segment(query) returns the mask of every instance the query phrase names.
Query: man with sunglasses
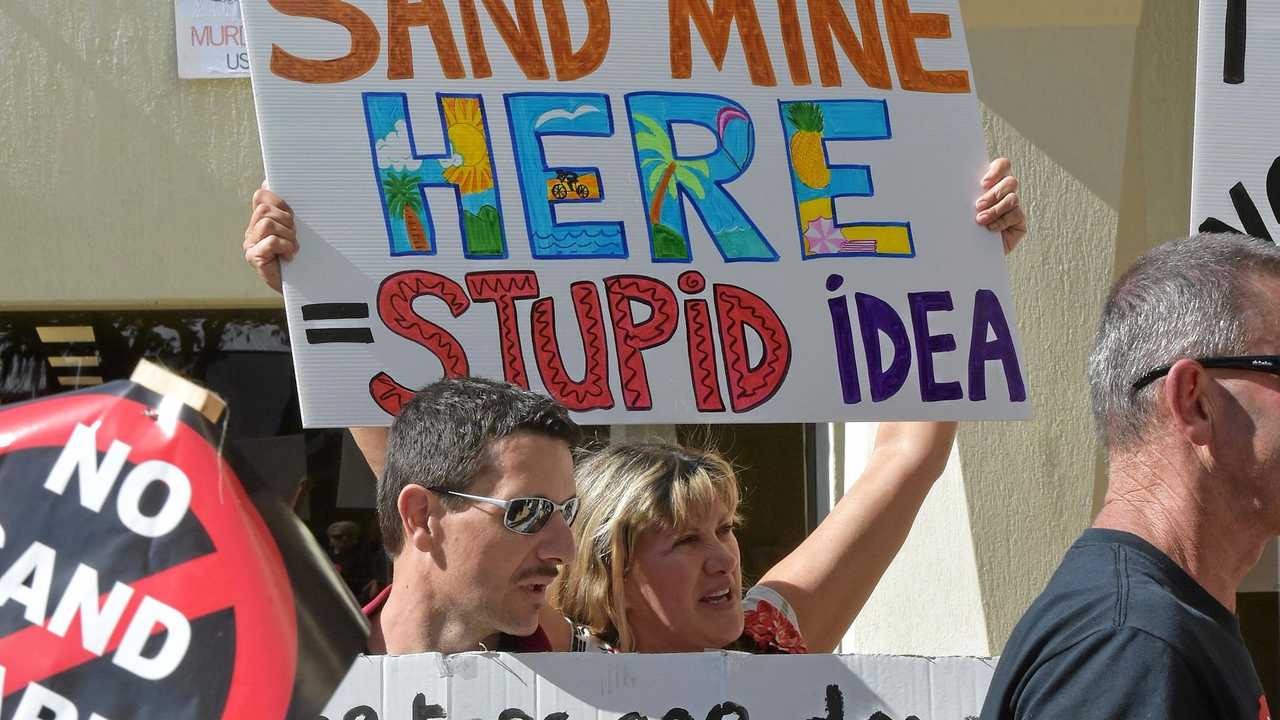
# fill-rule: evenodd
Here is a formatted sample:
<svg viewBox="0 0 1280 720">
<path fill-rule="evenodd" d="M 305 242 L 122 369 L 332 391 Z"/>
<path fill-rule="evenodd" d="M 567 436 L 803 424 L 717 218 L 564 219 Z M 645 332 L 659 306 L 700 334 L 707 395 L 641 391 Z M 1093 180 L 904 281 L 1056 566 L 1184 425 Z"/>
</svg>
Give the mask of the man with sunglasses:
<svg viewBox="0 0 1280 720">
<path fill-rule="evenodd" d="M 394 575 L 391 586 L 365 608 L 373 626 L 367 649 L 373 654 L 448 653 L 483 649 L 522 652 L 550 651 L 549 644 L 538 623 L 547 588 L 575 547 L 570 527 L 578 508 L 570 449 L 579 430 L 563 407 L 549 398 L 497 381 L 470 378 L 441 380 L 420 391 L 393 422 L 387 441 L 385 469 L 378 481 L 377 501 L 384 546 L 393 559 Z"/>
<path fill-rule="evenodd" d="M 1118 280 L 1106 302 L 1089 366 L 1093 411 L 1108 452 L 1108 491 L 1094 523 L 1070 548 L 1045 590 L 1022 618 L 1005 647 L 986 699 L 981 720 L 1048 718 L 1136 718 L 1270 720 L 1270 712 L 1234 615 L 1237 588 L 1270 539 L 1280 533 L 1280 263 L 1280 250 L 1272 243 L 1236 235 L 1202 235 L 1163 244 L 1142 257 Z"/>
</svg>

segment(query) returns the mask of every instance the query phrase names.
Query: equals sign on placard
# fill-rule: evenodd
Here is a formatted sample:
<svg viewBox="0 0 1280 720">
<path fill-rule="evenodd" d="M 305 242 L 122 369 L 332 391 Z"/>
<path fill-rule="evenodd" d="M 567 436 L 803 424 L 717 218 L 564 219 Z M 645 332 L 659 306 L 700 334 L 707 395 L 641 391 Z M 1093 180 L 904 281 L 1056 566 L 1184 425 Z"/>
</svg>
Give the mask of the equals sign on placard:
<svg viewBox="0 0 1280 720">
<path fill-rule="evenodd" d="M 367 320 L 369 316 L 369 305 L 364 303 L 319 303 L 301 306 L 302 314 L 304 322 L 351 320 Z M 374 340 L 371 330 L 367 327 L 325 327 L 306 330 L 306 337 L 309 344 L 347 343 L 363 344 L 372 344 Z"/>
</svg>

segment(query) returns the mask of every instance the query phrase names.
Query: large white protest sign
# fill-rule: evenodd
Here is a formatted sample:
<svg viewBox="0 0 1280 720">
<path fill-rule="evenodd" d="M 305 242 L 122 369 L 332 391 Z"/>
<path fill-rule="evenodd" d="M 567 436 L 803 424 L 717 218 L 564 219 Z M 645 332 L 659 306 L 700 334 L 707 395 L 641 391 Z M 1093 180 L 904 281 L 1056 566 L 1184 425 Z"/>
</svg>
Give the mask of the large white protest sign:
<svg viewBox="0 0 1280 720">
<path fill-rule="evenodd" d="M 803 421 L 873 418 L 1022 418 L 1029 412 L 1001 243 L 972 219 L 986 157 L 957 0 L 717 0 L 501 0 L 434 2 L 243 0 L 257 108 L 269 183 L 295 209 L 302 252 L 285 271 L 285 295 L 306 426 L 387 424 L 413 390 L 445 375 L 485 375 L 546 392 L 592 423 Z"/>
<path fill-rule="evenodd" d="M 757 656 L 734 653 L 709 653 L 676 655 L 525 654 L 471 653 L 444 657 L 437 654 L 359 658 L 321 715 L 327 720 L 598 720 L 738 720 L 782 718 L 825 720 L 964 720 L 978 716 L 994 667 L 994 661 L 975 658 L 939 658 L 829 655 Z"/>
<path fill-rule="evenodd" d="M 1232 230 L 1270 239 L 1280 230 L 1280 118 L 1275 111 L 1280 104 L 1280 4 L 1242 0 L 1201 0 L 1200 12 L 1191 229 L 1222 231 Z"/>
<path fill-rule="evenodd" d="M 248 54 L 241 21 L 239 0 L 174 0 L 176 41 L 179 77 L 185 79 L 211 79 L 249 76 Z"/>
</svg>

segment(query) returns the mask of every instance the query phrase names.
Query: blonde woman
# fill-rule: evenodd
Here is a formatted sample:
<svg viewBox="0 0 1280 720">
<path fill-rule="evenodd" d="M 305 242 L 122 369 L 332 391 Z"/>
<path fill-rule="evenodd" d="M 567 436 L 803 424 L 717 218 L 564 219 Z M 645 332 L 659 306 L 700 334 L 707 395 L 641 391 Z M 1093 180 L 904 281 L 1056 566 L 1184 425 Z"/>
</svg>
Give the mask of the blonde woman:
<svg viewBox="0 0 1280 720">
<path fill-rule="evenodd" d="M 739 485 L 730 464 L 718 455 L 670 445 L 618 444 L 582 461 L 575 472 L 581 502 L 574 528 L 576 551 L 551 588 L 551 604 L 544 609 L 542 624 L 556 650 L 678 652 L 725 648 L 757 652 L 831 652 L 857 615 L 903 543 L 927 493 L 944 468 L 956 431 L 956 423 L 882 423 L 867 469 L 815 531 L 744 593 L 735 528 L 739 510 Z M 1026 224 L 1008 159 L 992 161 L 983 180 L 975 221 L 1000 234 L 1006 255 L 1026 236 Z"/>
<path fill-rule="evenodd" d="M 868 468 L 832 512 L 803 543 L 744 593 L 735 531 L 739 506 L 738 482 L 730 465 L 717 454 L 668 445 L 618 444 L 583 460 L 576 471 L 581 508 L 573 528 L 578 547 L 552 587 L 550 604 L 569 621 L 544 616 L 542 625 L 557 650 L 680 652 L 725 648 L 756 652 L 831 652 L 859 611 L 905 539 L 919 507 L 945 465 L 957 425 L 953 423 L 887 423 L 880 426 Z"/>
</svg>

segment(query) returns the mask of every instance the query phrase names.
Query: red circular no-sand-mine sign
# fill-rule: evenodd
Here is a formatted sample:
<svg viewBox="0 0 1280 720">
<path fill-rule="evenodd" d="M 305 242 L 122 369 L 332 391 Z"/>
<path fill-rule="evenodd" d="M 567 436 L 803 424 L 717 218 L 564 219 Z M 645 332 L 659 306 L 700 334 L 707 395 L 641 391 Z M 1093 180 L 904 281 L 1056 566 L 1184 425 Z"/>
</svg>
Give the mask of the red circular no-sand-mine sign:
<svg viewBox="0 0 1280 720">
<path fill-rule="evenodd" d="M 183 421 L 168 423 L 157 421 L 155 409 L 134 399 L 98 392 L 80 392 L 0 410 L 0 494 L 10 512 L 47 503 L 81 504 L 77 475 L 60 495 L 43 487 L 52 464 L 24 466 L 20 485 L 5 467 L 5 460 L 25 451 L 45 450 L 43 457 L 55 458 L 77 426 L 98 423 L 95 439 L 100 461 L 115 440 L 129 445 L 128 466 L 159 459 L 177 467 L 190 479 L 191 495 L 187 518 L 171 532 L 203 532 L 213 551 L 159 568 L 148 559 L 149 574 L 125 581 L 135 591 L 109 639 L 103 658 L 113 655 L 144 595 L 179 611 L 189 623 L 229 609 L 234 627 L 232 662 L 221 718 L 285 718 L 293 691 L 298 648 L 294 599 L 284 561 L 268 529 L 231 468 L 199 431 Z M 63 637 L 30 622 L 0 639 L 0 666 L 4 667 L 3 706 L 9 712 L 30 682 L 44 683 L 99 659 L 82 646 L 78 616 Z M 129 698 L 134 708 L 144 708 L 154 697 L 181 698 L 203 677 L 178 677 L 178 673 L 153 682 L 177 684 L 156 695 Z M 114 582 L 111 562 L 119 558 L 102 557 L 100 548 L 93 565 L 100 575 L 101 601 Z M 0 554 L 0 574 L 24 549 L 11 531 Z M 78 549 L 58 551 L 58 565 L 75 565 Z M 95 671 L 128 674 L 123 668 L 97 662 Z M 202 652 L 194 635 L 184 657 Z M 180 709 L 158 713 L 162 717 L 183 717 Z M 96 687 L 112 687 L 111 679 L 97 678 Z M 94 708 L 85 705 L 79 716 L 87 718 Z M 115 514 L 115 508 L 103 506 L 100 514 Z M 57 598 L 54 592 L 48 604 L 51 613 Z M 121 523 L 119 534 L 132 534 Z M 96 549 L 82 548 L 86 556 Z M 67 698 L 78 703 L 73 691 Z"/>
</svg>

